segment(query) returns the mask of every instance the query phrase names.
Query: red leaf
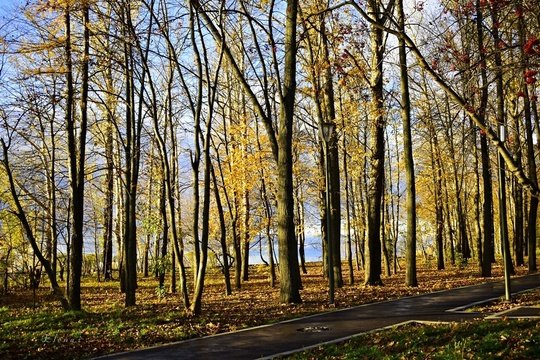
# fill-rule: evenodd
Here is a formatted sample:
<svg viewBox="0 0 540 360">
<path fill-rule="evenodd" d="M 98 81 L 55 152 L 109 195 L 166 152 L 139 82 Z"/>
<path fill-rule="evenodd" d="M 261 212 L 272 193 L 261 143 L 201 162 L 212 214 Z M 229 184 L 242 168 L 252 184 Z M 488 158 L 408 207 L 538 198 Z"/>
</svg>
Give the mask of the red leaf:
<svg viewBox="0 0 540 360">
<path fill-rule="evenodd" d="M 526 54 L 533 55 L 538 54 L 538 49 L 535 48 L 538 48 L 540 45 L 540 40 L 535 38 L 531 38 L 524 46 L 524 50 Z"/>
</svg>

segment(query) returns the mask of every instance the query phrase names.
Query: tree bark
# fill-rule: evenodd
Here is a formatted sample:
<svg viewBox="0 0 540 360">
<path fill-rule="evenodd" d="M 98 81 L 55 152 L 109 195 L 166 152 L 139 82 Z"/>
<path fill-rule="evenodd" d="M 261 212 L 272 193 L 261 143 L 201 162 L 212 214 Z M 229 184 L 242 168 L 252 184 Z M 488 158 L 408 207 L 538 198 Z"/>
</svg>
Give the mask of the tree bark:
<svg viewBox="0 0 540 360">
<path fill-rule="evenodd" d="M 403 139 L 406 195 L 407 223 L 406 254 L 406 266 L 405 285 L 414 287 L 418 286 L 416 270 L 416 196 L 414 172 L 414 165 L 412 141 L 411 128 L 411 116 L 407 62 L 406 47 L 404 40 L 398 38 L 399 46 L 399 54 L 401 89 L 401 112 L 403 127 Z M 405 18 L 403 8 L 403 0 L 397 0 L 398 24 L 399 30 L 405 33 Z"/>
<path fill-rule="evenodd" d="M 56 279 L 55 273 L 52 268 L 51 264 L 42 253 L 33 232 L 22 205 L 20 202 L 18 192 L 16 188 L 14 178 L 9 161 L 8 152 L 8 146 L 3 138 L 0 138 L 0 142 L 2 146 L 3 156 L 2 163 L 6 172 L 10 193 L 16 208 L 13 212 L 19 220 L 35 254 L 48 275 L 55 298 L 57 298 L 65 311 L 74 310 L 76 309 L 72 309 L 70 300 L 63 291 Z"/>
<path fill-rule="evenodd" d="M 214 195 L 219 218 L 220 230 L 220 240 L 221 250 L 223 258 L 223 271 L 225 286 L 225 291 L 226 295 L 232 295 L 232 290 L 230 276 L 229 257 L 227 247 L 227 228 L 220 193 L 214 168 L 212 165 L 211 170 L 212 179 L 213 183 Z"/>
<path fill-rule="evenodd" d="M 383 193 L 384 173 L 384 132 L 385 124 L 383 104 L 383 67 L 384 53 L 383 32 L 380 27 L 371 25 L 371 46 L 372 56 L 371 60 L 370 93 L 369 131 L 370 135 L 369 144 L 369 173 L 367 198 L 368 202 L 367 240 L 365 278 L 365 285 L 382 285 L 381 274 L 382 259 L 381 248 L 381 205 Z M 379 1 L 369 0 L 366 4 L 374 22 L 380 24 L 382 20 Z"/>
<path fill-rule="evenodd" d="M 66 38 L 65 43 L 66 69 L 66 127 L 68 143 L 69 171 L 71 199 L 72 233 L 70 244 L 71 251 L 68 294 L 71 310 L 81 310 L 81 284 L 83 253 L 84 199 L 85 169 L 86 139 L 87 127 L 88 74 L 89 70 L 89 13 L 88 4 L 83 4 L 83 50 L 82 57 L 80 107 L 81 112 L 78 133 L 75 124 L 75 118 L 73 111 L 75 96 L 72 61 L 71 26 L 71 10 L 69 6 L 65 9 L 65 16 Z"/>
</svg>

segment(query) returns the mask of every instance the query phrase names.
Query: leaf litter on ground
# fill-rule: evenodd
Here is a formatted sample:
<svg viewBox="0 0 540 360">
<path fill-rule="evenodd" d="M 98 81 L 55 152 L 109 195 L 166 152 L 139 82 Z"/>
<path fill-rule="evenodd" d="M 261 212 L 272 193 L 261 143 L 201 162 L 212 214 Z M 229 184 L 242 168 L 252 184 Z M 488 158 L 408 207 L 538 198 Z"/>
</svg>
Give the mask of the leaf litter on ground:
<svg viewBox="0 0 540 360">
<path fill-rule="evenodd" d="M 302 275 L 302 304 L 280 304 L 279 299 L 279 284 L 272 289 L 269 285 L 269 276 L 264 265 L 251 265 L 249 281 L 245 282 L 229 296 L 225 295 L 222 275 L 218 269 L 211 269 L 205 288 L 202 316 L 193 318 L 184 314 L 180 293 L 168 293 L 164 296 L 156 296 L 157 279 L 151 278 L 139 279 L 136 307 L 123 308 L 124 299 L 117 281 L 101 282 L 84 278 L 82 295 L 84 311 L 76 313 L 64 313 L 51 295 L 50 290 L 44 287 L 37 289 L 35 298 L 31 290 L 11 289 L 9 294 L 0 297 L 0 357 L 4 359 L 65 359 L 67 353 L 71 359 L 83 359 L 111 353 L 146 347 L 208 335 L 216 334 L 342 308 L 502 279 L 502 268 L 494 266 L 492 278 L 480 278 L 473 267 L 451 267 L 441 271 L 420 266 L 418 270 L 418 287 L 408 287 L 404 285 L 404 269 L 391 276 L 383 276 L 383 286 L 363 286 L 363 271 L 354 270 L 355 284 L 336 288 L 335 306 L 329 306 L 327 299 L 327 280 L 322 276 L 322 263 L 308 263 L 308 273 Z M 540 294 L 525 295 L 520 304 L 538 301 Z M 526 274 L 526 268 L 516 268 L 517 276 Z M 348 279 L 347 269 L 344 265 L 343 280 Z M 496 304 L 481 311 L 489 311 Z"/>
</svg>

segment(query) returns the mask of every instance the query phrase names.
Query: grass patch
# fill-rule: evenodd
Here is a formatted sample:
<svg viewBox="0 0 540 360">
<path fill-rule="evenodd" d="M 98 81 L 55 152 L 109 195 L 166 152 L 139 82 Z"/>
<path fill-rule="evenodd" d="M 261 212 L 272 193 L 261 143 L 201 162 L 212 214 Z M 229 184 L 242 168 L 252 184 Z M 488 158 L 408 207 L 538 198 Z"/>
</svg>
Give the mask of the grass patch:
<svg viewBox="0 0 540 360">
<path fill-rule="evenodd" d="M 537 359 L 540 349 L 540 324 L 535 320 L 507 320 L 489 321 L 477 320 L 460 323 L 433 325 L 414 324 L 374 333 L 362 335 L 345 342 L 321 347 L 283 358 L 294 360 L 315 359 L 441 359 Z"/>
<path fill-rule="evenodd" d="M 280 303 L 279 286 L 272 288 L 268 285 L 268 268 L 261 266 L 250 267 L 250 279 L 228 296 L 224 293 L 223 276 L 219 270 L 210 270 L 203 300 L 203 315 L 196 318 L 187 316 L 184 312 L 180 293 L 156 293 L 158 282 L 153 278 L 140 278 L 138 282 L 137 305 L 126 309 L 124 305 L 124 296 L 119 290 L 118 281 L 98 282 L 90 278 L 85 278 L 82 285 L 83 312 L 64 312 L 45 286 L 37 289 L 35 295 L 31 289 L 10 288 L 10 294 L 0 296 L 0 359 L 30 359 L 34 360 L 85 359 L 116 352 L 147 347 L 280 321 L 330 310 L 327 301 L 327 282 L 322 275 L 321 263 L 309 263 L 308 274 L 302 274 L 303 289 L 301 293 L 303 304 L 285 305 Z M 404 270 L 390 277 L 383 277 L 384 287 L 365 287 L 361 285 L 349 285 L 336 289 L 336 308 L 342 308 L 479 283 L 488 281 L 475 275 L 477 268 L 450 267 L 443 271 L 420 265 L 418 272 L 419 287 L 413 288 L 404 285 Z M 449 348 L 454 353 L 468 354 L 468 349 L 475 349 L 475 340 L 466 336 L 449 338 L 444 333 L 450 330 L 421 326 L 417 326 L 412 334 L 400 333 L 407 328 L 398 330 L 393 339 L 368 344 L 370 338 L 377 339 L 380 334 L 372 334 L 367 339 L 364 348 L 353 342 L 342 344 L 334 349 L 335 354 L 327 357 L 341 356 L 344 348 L 355 348 L 353 358 L 384 358 L 395 346 L 405 359 L 436 355 L 435 350 L 423 350 L 433 344 L 439 350 Z M 501 333 L 489 340 L 495 343 L 505 337 L 505 343 L 518 342 L 525 347 L 533 343 L 522 342 L 511 333 Z M 487 280 L 502 280 L 502 267 L 494 267 L 495 278 Z M 363 272 L 355 270 L 354 276 L 357 280 L 363 278 Z M 529 300 L 538 302 L 540 293 L 535 293 Z M 348 275 L 345 265 L 343 276 L 346 280 Z M 522 274 L 526 273 L 526 268 L 517 268 Z M 423 344 L 421 338 L 430 339 Z M 534 329 L 524 329 L 525 334 Z M 485 332 L 483 338 L 489 339 Z M 495 354 L 504 350 L 499 348 Z"/>
</svg>

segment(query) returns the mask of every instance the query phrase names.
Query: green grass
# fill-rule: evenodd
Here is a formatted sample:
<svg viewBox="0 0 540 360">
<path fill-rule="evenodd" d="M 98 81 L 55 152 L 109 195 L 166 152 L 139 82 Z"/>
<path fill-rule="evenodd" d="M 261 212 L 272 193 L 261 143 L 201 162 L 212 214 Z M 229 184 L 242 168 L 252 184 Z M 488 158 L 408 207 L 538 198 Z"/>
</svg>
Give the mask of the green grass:
<svg viewBox="0 0 540 360">
<path fill-rule="evenodd" d="M 274 322 L 328 310 L 325 294 L 327 284 L 319 272 L 320 264 L 309 264 L 310 270 L 303 280 L 304 287 L 303 294 L 304 303 L 300 306 L 284 306 L 279 301 L 279 287 L 269 289 L 267 274 L 257 267 L 253 267 L 250 280 L 231 296 L 226 296 L 223 291 L 222 275 L 216 271 L 209 279 L 205 295 L 203 316 L 193 317 L 184 312 L 181 295 L 168 293 L 162 298 L 156 292 L 157 279 L 143 278 L 138 282 L 137 307 L 124 308 L 124 296 L 119 290 L 118 281 L 98 282 L 92 278 L 84 279 L 82 296 L 84 312 L 64 312 L 45 284 L 34 292 L 30 289 L 12 288 L 8 296 L 0 295 L 0 359 L 30 359 L 34 360 L 85 359 L 101 355 L 156 345 Z M 536 358 L 540 351 L 538 340 L 540 336 L 536 322 L 498 321 L 467 325 L 425 326 L 407 326 L 390 331 L 367 335 L 354 341 L 326 348 L 319 353 L 299 355 L 301 359 L 355 358 L 363 359 L 434 358 L 447 359 L 472 357 L 477 359 Z M 442 272 L 424 269 L 422 286 L 414 291 L 404 286 L 401 277 L 386 278 L 385 286 L 375 290 L 356 286 L 344 286 L 339 293 L 340 306 L 345 307 L 415 294 L 471 284 L 479 281 L 466 275 L 470 273 L 452 269 Z M 512 305 L 532 305 L 540 303 L 540 290 L 515 297 Z M 502 305 L 494 304 L 495 310 L 486 308 L 486 312 L 500 312 Z M 500 326 L 499 331 L 486 326 Z"/>
<path fill-rule="evenodd" d="M 34 359 L 64 359 L 66 355 L 65 350 L 70 349 L 69 358 L 83 358 L 90 357 L 98 353 L 109 352 L 109 347 L 114 349 L 119 343 L 126 347 L 135 348 L 145 344 L 143 338 L 152 338 L 155 343 L 172 341 L 168 334 L 173 333 L 176 339 L 185 339 L 194 336 L 193 331 L 186 332 L 186 328 L 179 326 L 184 318 L 181 313 L 173 314 L 160 314 L 148 309 L 139 308 L 133 311 L 110 309 L 105 313 L 100 313 L 87 311 L 73 312 L 59 312 L 33 311 L 29 309 L 7 310 L 0 311 L 0 358 L 7 359 Z M 117 351 L 123 349 L 119 346 Z"/>
<path fill-rule="evenodd" d="M 448 360 L 459 359 L 537 359 L 540 355 L 540 324 L 537 319 L 531 320 L 496 320 L 492 321 L 478 320 L 455 324 L 426 325 L 418 324 L 408 325 L 389 330 L 358 336 L 347 342 L 324 346 L 293 355 L 286 358 L 295 360 L 306 359 L 442 359 Z"/>
</svg>

